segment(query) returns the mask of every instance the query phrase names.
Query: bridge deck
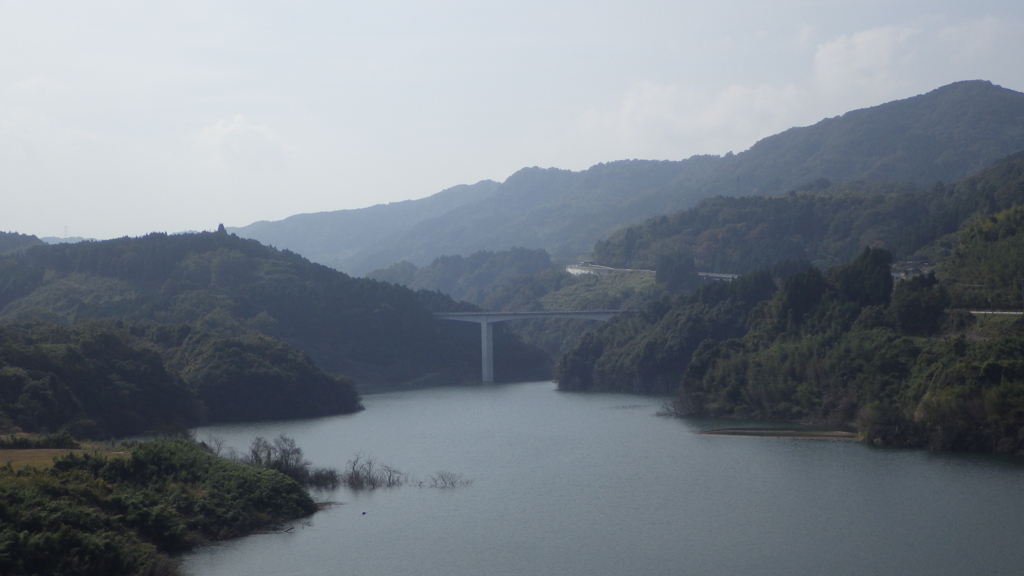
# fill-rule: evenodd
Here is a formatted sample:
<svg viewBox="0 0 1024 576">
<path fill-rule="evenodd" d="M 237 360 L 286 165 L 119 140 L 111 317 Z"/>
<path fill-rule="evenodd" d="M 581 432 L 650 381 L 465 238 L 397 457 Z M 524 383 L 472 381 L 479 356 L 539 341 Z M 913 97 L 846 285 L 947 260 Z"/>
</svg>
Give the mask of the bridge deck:
<svg viewBox="0 0 1024 576">
<path fill-rule="evenodd" d="M 487 322 L 497 322 L 521 319 L 568 318 L 599 320 L 606 320 L 617 314 L 625 312 L 620 310 L 578 310 L 576 311 L 543 311 L 521 312 L 471 312 L 449 313 L 433 313 L 436 318 L 443 319 L 476 322 L 480 323 Z"/>
<path fill-rule="evenodd" d="M 450 313 L 434 313 L 435 317 L 439 319 L 472 322 L 481 324 L 481 346 L 482 378 L 483 382 L 493 382 L 493 323 L 512 320 L 558 318 L 568 318 L 605 321 L 618 314 L 631 311 L 611 310 L 579 310 L 575 311 L 544 311 L 522 312 L 472 312 Z"/>
</svg>

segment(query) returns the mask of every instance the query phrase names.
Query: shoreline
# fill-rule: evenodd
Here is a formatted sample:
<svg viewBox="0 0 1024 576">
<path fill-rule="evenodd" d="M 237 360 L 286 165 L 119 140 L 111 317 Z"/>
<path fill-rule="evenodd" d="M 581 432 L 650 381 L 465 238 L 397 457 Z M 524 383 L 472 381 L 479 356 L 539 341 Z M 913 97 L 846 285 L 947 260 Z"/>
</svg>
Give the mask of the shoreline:
<svg viewBox="0 0 1024 576">
<path fill-rule="evenodd" d="M 856 441 L 858 437 L 856 433 L 837 430 L 795 430 L 760 428 L 740 428 L 738 429 L 718 429 L 699 432 L 704 435 L 760 437 L 770 437 L 787 438 Z"/>
</svg>

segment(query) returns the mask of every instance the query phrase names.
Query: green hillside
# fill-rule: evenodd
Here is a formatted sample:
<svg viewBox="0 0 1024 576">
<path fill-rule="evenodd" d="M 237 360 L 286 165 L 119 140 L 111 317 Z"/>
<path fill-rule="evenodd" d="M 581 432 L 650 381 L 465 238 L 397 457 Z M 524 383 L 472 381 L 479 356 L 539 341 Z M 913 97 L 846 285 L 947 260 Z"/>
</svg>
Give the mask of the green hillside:
<svg viewBox="0 0 1024 576">
<path fill-rule="evenodd" d="M 371 280 L 353 278 L 289 252 L 283 252 L 223 232 L 177 235 L 153 234 L 139 238 L 33 247 L 20 257 L 0 261 L 0 321 L 47 321 L 70 325 L 85 319 L 106 318 L 133 322 L 144 321 L 162 324 L 186 324 L 220 337 L 244 339 L 261 336 L 283 341 L 308 355 L 316 364 L 330 373 L 348 375 L 361 385 L 399 383 L 428 377 L 441 382 L 476 381 L 479 368 L 479 335 L 473 326 L 435 321 L 430 310 L 452 310 L 458 305 L 450 298 Z M 501 330 L 496 344 L 503 350 L 497 376 L 510 379 L 545 377 L 548 363 L 543 353 L 528 347 Z"/>
<path fill-rule="evenodd" d="M 295 215 L 280 221 L 262 221 L 226 230 L 245 238 L 255 239 L 264 244 L 300 253 L 312 261 L 350 273 L 349 260 L 360 251 L 405 231 L 423 221 L 437 217 L 463 205 L 475 202 L 492 194 L 499 184 L 488 179 L 473 185 L 458 185 L 425 198 L 377 205 L 365 208 Z"/>
<path fill-rule="evenodd" d="M 164 439 L 133 445 L 124 456 L 111 458 L 89 454 L 59 458 L 49 470 L 0 468 L 0 507 L 4 516 L 0 528 L 0 573 L 7 575 L 117 576 L 128 575 L 174 576 L 180 574 L 175 556 L 211 542 L 246 535 L 315 513 L 318 505 L 298 483 L 276 471 L 237 463 L 216 456 L 202 445 L 182 439 Z"/>
<path fill-rule="evenodd" d="M 754 270 L 732 283 L 702 286 L 694 293 L 650 302 L 641 313 L 620 316 L 585 334 L 560 357 L 556 372 L 560 389 L 676 393 L 673 409 L 677 414 L 795 421 L 856 429 L 865 440 L 885 445 L 1024 454 L 1024 321 L 1018 317 L 977 319 L 961 307 L 1021 309 L 1024 305 L 1024 244 L 1024 155 L 1016 155 L 956 184 L 922 191 L 882 183 L 870 188 L 831 187 L 770 198 L 714 199 L 686 212 L 630 228 L 601 246 L 603 252 L 635 265 L 666 253 L 693 253 L 698 262 L 740 271 L 775 262 L 772 270 Z M 938 274 L 916 274 L 893 283 L 893 255 L 936 254 Z M 855 248 L 861 253 L 846 263 L 835 263 Z M 792 255 L 806 260 L 781 262 Z"/>
<path fill-rule="evenodd" d="M 666 289 L 655 284 L 655 273 L 648 271 L 618 273 L 602 277 L 588 274 L 577 276 L 567 273 L 562 266 L 555 266 L 545 251 L 515 248 L 500 252 L 481 251 L 466 257 L 456 255 L 439 257 L 428 266 L 418 267 L 405 261 L 371 273 L 368 277 L 414 288 L 440 291 L 454 298 L 494 311 L 625 309 L 642 306 L 646 301 L 661 294 Z M 564 319 L 508 321 L 507 327 L 529 344 L 539 347 L 556 358 L 584 332 L 596 326 L 593 321 Z"/>
<path fill-rule="evenodd" d="M 899 259 L 915 257 L 932 261 L 948 253 L 952 233 L 972 217 L 1005 209 L 1024 201 L 1024 154 L 1013 155 L 974 175 L 950 185 L 937 184 L 923 189 L 906 183 L 874 182 L 829 186 L 772 197 L 713 198 L 704 201 L 693 208 L 620 230 L 594 247 L 595 261 L 612 267 L 654 268 L 660 255 L 682 252 L 694 255 L 699 270 L 741 273 L 789 259 L 803 259 L 825 268 L 851 260 L 864 246 L 887 248 Z"/>
<path fill-rule="evenodd" d="M 1024 148 L 1024 95 L 980 80 L 952 84 L 918 96 L 852 112 L 765 138 L 743 152 L 722 156 L 696 156 L 680 161 L 626 160 L 601 164 L 579 172 L 535 167 L 522 169 L 480 195 L 445 210 L 424 210 L 414 221 L 406 218 L 406 207 L 393 205 L 318 215 L 316 222 L 305 216 L 279 222 L 264 223 L 240 233 L 298 252 L 353 274 L 363 274 L 404 260 L 423 267 L 442 255 L 469 255 L 481 250 L 502 251 L 514 246 L 546 250 L 556 262 L 569 262 L 590 254 L 594 244 L 623 226 L 689 208 L 702 199 L 717 196 L 778 195 L 826 180 L 837 185 L 879 180 L 908 183 L 927 190 L 937 181 L 954 182 Z M 350 231 L 364 231 L 351 238 Z"/>
<path fill-rule="evenodd" d="M 376 270 L 368 274 L 368 278 L 399 284 L 417 290 L 440 291 L 457 300 L 462 300 L 478 305 L 483 305 L 493 291 L 502 285 L 515 280 L 519 276 L 539 273 L 554 266 L 548 254 L 543 249 L 533 250 L 513 248 L 501 252 L 480 251 L 466 257 L 458 255 L 437 257 L 429 266 L 419 267 L 406 261 L 399 262 L 388 268 Z"/>
<path fill-rule="evenodd" d="M 969 223 L 961 233 L 950 257 L 944 261 L 939 274 L 944 284 L 948 286 L 954 307 L 982 309 L 1024 310 L 1024 206 L 1018 205 L 1008 210 L 987 216 L 980 217 Z"/>
<path fill-rule="evenodd" d="M 21 234 L 14 232 L 0 232 L 0 255 L 10 252 L 27 249 L 28 246 L 41 245 L 45 243 L 36 237 L 31 235 Z"/>
</svg>

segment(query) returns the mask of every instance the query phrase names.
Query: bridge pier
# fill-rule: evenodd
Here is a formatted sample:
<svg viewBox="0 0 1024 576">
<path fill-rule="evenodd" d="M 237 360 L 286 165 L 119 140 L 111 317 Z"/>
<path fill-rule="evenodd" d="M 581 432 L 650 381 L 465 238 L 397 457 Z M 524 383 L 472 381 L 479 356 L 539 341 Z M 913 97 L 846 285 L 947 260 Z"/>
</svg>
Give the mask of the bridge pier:
<svg viewBox="0 0 1024 576">
<path fill-rule="evenodd" d="M 486 383 L 490 383 L 494 382 L 493 347 L 493 324 L 489 322 L 485 319 L 479 323 L 481 327 L 482 373 L 482 382 Z"/>
<path fill-rule="evenodd" d="M 467 313 L 435 313 L 434 316 L 439 319 L 453 320 L 479 323 L 481 327 L 481 366 L 482 382 L 487 383 L 494 383 L 494 361 L 493 324 L 497 322 L 520 319 L 571 318 L 604 321 L 624 311 L 594 310 L 590 311 L 552 311 L 530 312 L 509 312 L 493 313 L 489 312 Z"/>
</svg>

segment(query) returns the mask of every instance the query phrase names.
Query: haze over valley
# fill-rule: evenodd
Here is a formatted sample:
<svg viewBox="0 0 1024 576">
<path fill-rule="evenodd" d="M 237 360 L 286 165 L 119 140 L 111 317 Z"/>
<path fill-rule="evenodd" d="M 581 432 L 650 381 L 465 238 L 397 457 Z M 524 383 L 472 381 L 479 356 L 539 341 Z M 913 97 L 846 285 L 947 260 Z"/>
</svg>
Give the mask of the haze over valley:
<svg viewBox="0 0 1024 576">
<path fill-rule="evenodd" d="M 525 574 L 997 574 L 1020 569 L 1024 483 L 1024 92 L 1024 7 L 997 2 L 752 3 L 744 0 L 717 4 L 417 4 L 236 6 L 218 2 L 169 6 L 9 4 L 0 12 L 0 377 L 0 574 L 213 576 L 238 573 Z"/>
</svg>

